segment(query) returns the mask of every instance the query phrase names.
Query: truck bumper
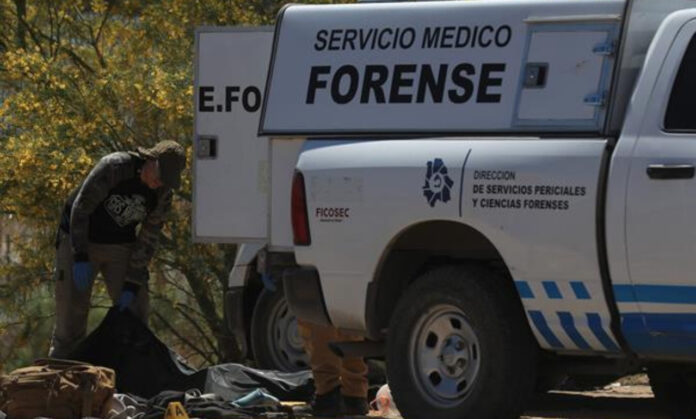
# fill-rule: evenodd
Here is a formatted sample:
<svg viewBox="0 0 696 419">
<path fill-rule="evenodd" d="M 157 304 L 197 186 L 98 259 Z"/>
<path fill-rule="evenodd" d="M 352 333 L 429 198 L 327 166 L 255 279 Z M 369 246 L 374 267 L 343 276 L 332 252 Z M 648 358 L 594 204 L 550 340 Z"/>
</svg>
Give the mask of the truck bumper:
<svg viewBox="0 0 696 419">
<path fill-rule="evenodd" d="M 320 325 L 331 325 L 327 312 L 324 300 L 319 275 L 315 268 L 301 268 L 288 269 L 284 271 L 283 280 L 285 295 L 289 308 L 298 319 Z"/>
</svg>

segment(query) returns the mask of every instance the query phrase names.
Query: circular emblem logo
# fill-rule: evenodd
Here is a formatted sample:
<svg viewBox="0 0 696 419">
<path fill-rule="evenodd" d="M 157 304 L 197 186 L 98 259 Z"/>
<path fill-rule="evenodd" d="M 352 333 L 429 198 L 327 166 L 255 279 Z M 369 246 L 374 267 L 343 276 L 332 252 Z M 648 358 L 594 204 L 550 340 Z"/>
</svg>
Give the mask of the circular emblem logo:
<svg viewBox="0 0 696 419">
<path fill-rule="evenodd" d="M 448 202 L 451 199 L 450 190 L 454 183 L 448 175 L 448 170 L 441 158 L 436 158 L 433 160 L 427 162 L 427 168 L 424 187 L 423 185 L 423 194 L 431 207 L 434 207 L 438 200 L 444 203 Z"/>
</svg>

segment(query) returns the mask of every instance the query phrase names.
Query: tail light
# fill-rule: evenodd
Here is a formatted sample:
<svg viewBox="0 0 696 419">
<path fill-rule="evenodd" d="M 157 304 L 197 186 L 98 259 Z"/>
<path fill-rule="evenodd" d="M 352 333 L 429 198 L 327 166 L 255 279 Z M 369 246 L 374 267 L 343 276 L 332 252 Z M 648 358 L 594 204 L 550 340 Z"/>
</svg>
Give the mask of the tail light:
<svg viewBox="0 0 696 419">
<path fill-rule="evenodd" d="M 306 202 L 304 178 L 301 172 L 296 171 L 293 177 L 291 199 L 291 218 L 293 230 L 294 244 L 307 246 L 311 243 Z"/>
</svg>

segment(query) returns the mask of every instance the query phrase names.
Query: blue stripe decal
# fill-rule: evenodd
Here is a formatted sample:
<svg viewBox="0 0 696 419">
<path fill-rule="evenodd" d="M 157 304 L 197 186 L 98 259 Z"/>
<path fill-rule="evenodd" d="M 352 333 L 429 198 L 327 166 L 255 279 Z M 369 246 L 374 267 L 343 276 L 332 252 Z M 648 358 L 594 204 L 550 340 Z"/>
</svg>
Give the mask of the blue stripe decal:
<svg viewBox="0 0 696 419">
<path fill-rule="evenodd" d="M 685 304 L 696 304 L 696 287 L 692 286 L 676 286 L 654 285 L 615 285 L 614 289 L 617 302 L 639 302 L 662 303 Z"/>
<path fill-rule="evenodd" d="M 696 337 L 696 313 L 644 313 L 645 324 L 650 331 L 659 333 L 660 334 L 688 336 Z"/>
<path fill-rule="evenodd" d="M 696 352 L 696 314 L 654 314 L 626 313 L 621 315 L 622 321 L 622 331 L 628 343 L 635 352 L 642 355 L 663 355 L 686 357 L 693 359 Z"/>
<path fill-rule="evenodd" d="M 558 287 L 555 282 L 551 281 L 543 281 L 542 283 L 547 295 L 550 299 L 561 299 L 563 298 Z"/>
<path fill-rule="evenodd" d="M 615 300 L 618 302 L 635 302 L 636 300 L 632 285 L 613 285 Z"/>
<path fill-rule="evenodd" d="M 517 288 L 518 292 L 523 299 L 533 299 L 535 298 L 533 293 L 529 285 L 526 281 L 515 281 L 515 284 Z"/>
<path fill-rule="evenodd" d="M 535 326 L 540 333 L 552 348 L 564 348 L 563 344 L 557 338 L 549 327 L 546 321 L 542 312 L 534 310 L 527 311 L 528 312 Z"/>
<path fill-rule="evenodd" d="M 619 351 L 619 348 L 605 331 L 602 325 L 602 321 L 600 316 L 596 313 L 586 313 L 587 317 L 589 326 L 592 331 L 597 339 L 602 343 L 607 350 L 612 351 Z"/>
<path fill-rule="evenodd" d="M 567 334 L 571 339 L 580 349 L 589 350 L 592 348 L 590 346 L 580 334 L 575 326 L 574 321 L 572 315 L 568 312 L 558 312 L 557 314 L 561 322 L 561 324 Z"/>
<path fill-rule="evenodd" d="M 586 300 L 591 299 L 591 297 L 583 282 L 575 281 L 571 282 L 570 283 L 570 284 L 575 294 L 576 298 L 582 300 Z"/>
</svg>

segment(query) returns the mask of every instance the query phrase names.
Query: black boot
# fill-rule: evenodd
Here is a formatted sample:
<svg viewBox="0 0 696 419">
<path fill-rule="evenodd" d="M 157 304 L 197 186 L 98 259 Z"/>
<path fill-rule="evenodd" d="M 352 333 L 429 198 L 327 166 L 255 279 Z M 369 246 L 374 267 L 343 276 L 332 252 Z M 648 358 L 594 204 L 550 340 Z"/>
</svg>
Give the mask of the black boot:
<svg viewBox="0 0 696 419">
<path fill-rule="evenodd" d="M 342 402 L 342 397 L 340 391 L 340 387 L 338 387 L 325 394 L 321 395 L 315 395 L 311 404 L 313 417 L 339 417 L 343 415 Z"/>
<path fill-rule="evenodd" d="M 362 416 L 366 415 L 369 411 L 368 403 L 366 398 L 362 397 L 357 397 L 343 396 L 344 411 L 345 415 L 350 416 Z"/>
</svg>

